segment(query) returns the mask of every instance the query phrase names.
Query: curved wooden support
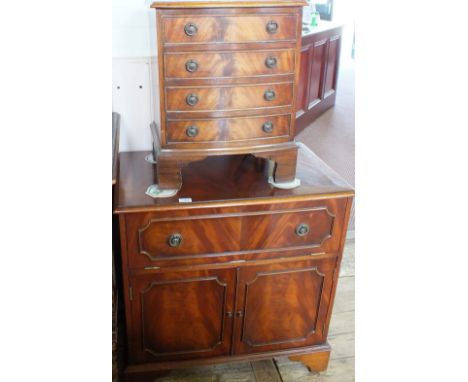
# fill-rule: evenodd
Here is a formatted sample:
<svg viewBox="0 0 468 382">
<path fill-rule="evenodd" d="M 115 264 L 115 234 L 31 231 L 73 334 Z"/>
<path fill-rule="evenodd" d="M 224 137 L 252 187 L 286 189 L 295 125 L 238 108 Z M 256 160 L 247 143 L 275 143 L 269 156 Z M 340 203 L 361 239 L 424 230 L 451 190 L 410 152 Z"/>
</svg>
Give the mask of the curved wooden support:
<svg viewBox="0 0 468 382">
<path fill-rule="evenodd" d="M 160 190 L 175 189 L 179 189 L 182 184 L 182 178 L 181 171 L 183 167 L 191 162 L 203 160 L 209 156 L 226 155 L 253 154 L 255 157 L 268 159 L 274 162 L 273 178 L 276 183 L 290 182 L 294 181 L 296 173 L 297 156 L 299 146 L 293 141 L 278 145 L 265 147 L 247 148 L 238 148 L 226 150 L 172 150 L 160 149 L 157 154 L 157 182 Z"/>
<path fill-rule="evenodd" d="M 314 353 L 296 356 L 291 356 L 288 358 L 292 361 L 296 361 L 301 362 L 308 367 L 309 371 L 314 372 L 322 372 L 327 370 L 328 365 L 331 351 L 330 350 L 326 351 Z"/>
<path fill-rule="evenodd" d="M 290 182 L 294 181 L 296 174 L 296 170 L 298 147 L 299 146 L 295 145 L 294 146 L 284 149 L 276 151 L 254 153 L 255 156 L 271 160 L 275 162 L 273 173 L 273 178 L 275 182 L 280 183 L 286 182 Z"/>
<path fill-rule="evenodd" d="M 179 189 L 182 185 L 182 176 L 181 172 L 183 167 L 191 162 L 202 160 L 206 158 L 206 156 L 184 156 L 180 157 L 175 155 L 161 155 L 158 152 L 157 164 L 156 166 L 157 170 L 157 182 L 159 189 L 163 190 L 172 189 Z"/>
</svg>

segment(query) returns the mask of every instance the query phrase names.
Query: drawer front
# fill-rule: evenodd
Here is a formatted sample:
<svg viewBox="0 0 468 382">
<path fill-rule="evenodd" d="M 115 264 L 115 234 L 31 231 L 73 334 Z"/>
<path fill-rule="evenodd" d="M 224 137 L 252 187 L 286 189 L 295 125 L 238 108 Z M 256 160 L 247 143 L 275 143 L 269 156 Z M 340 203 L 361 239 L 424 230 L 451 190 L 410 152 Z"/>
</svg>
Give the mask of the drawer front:
<svg viewBox="0 0 468 382">
<path fill-rule="evenodd" d="M 232 77 L 239 77 L 263 75 L 273 75 L 290 73 L 294 73 L 295 61 L 295 52 L 292 50 L 279 50 L 281 51 L 231 52 L 189 53 L 165 53 L 165 78 L 189 78 Z"/>
<path fill-rule="evenodd" d="M 163 16 L 162 21 L 163 43 L 232 43 L 255 42 L 294 41 L 296 38 L 297 24 L 297 16 L 294 14 L 286 14 L 254 15 L 230 16 L 176 16 L 172 17 Z"/>
<path fill-rule="evenodd" d="M 237 141 L 260 138 L 268 138 L 289 135 L 290 115 L 282 115 L 278 116 L 266 116 L 251 118 L 237 118 L 221 119 L 203 120 L 173 121 L 167 122 L 167 136 L 168 142 L 218 142 Z"/>
<path fill-rule="evenodd" d="M 168 111 L 199 111 L 222 110 L 233 110 L 261 108 L 283 106 L 288 106 L 292 104 L 293 87 L 293 83 L 278 83 L 276 84 L 270 84 L 239 86 L 207 87 L 170 87 L 166 88 L 166 103 Z"/>
<path fill-rule="evenodd" d="M 180 216 L 166 217 L 153 213 L 143 213 L 129 214 L 125 220 L 129 268 L 140 269 L 146 266 L 166 267 L 178 262 L 186 264 L 223 262 L 234 260 L 250 260 L 319 253 L 333 253 L 339 250 L 344 227 L 344 221 L 347 198 L 338 198 L 314 202 L 310 205 L 302 206 L 289 205 L 273 210 L 256 209 L 243 212 L 215 211 L 211 214 L 208 210 L 201 215 L 187 216 L 186 211 L 180 211 Z"/>
<path fill-rule="evenodd" d="M 229 251 L 235 251 L 240 249 L 240 218 L 232 217 L 226 218 L 210 218 L 196 219 L 198 218 L 163 221 L 156 219 L 152 219 L 144 226 L 138 229 L 138 239 L 139 253 L 145 255 L 150 259 L 154 257 L 162 258 L 193 254 L 214 253 Z"/>
</svg>

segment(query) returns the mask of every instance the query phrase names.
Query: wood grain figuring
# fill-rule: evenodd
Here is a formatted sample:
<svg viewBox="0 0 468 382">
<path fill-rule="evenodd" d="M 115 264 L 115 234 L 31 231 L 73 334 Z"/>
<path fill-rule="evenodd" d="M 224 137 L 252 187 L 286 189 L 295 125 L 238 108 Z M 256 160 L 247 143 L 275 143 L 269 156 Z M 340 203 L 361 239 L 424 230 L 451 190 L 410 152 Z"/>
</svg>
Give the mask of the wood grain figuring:
<svg viewBox="0 0 468 382">
<path fill-rule="evenodd" d="M 222 52 L 165 53 L 166 78 L 205 78 L 228 77 L 240 77 L 266 75 L 288 74 L 294 73 L 295 63 L 295 54 L 294 50 L 286 50 L 278 51 L 273 50 L 271 51 L 254 51 L 232 52 L 220 51 Z M 187 63 L 193 61 L 198 67 L 191 73 L 186 67 Z M 276 60 L 274 66 L 268 67 L 266 63 L 268 58 Z"/>
<path fill-rule="evenodd" d="M 153 372 L 181 367 L 242 360 L 264 360 L 276 356 L 301 356 L 304 363 L 323 369 L 325 354 L 330 352 L 327 336 L 353 192 L 351 188 L 309 151 L 293 141 L 300 59 L 301 2 L 264 1 L 253 7 L 236 2 L 187 3 L 181 2 L 153 4 L 156 9 L 161 117 L 160 140 L 156 166 L 143 160 L 147 153 L 122 153 L 116 212 L 120 214 L 123 291 L 127 341 L 126 380 L 151 380 Z M 156 183 L 163 189 L 180 189 L 177 196 L 155 200 L 145 194 L 147 187 Z M 298 176 L 302 186 L 289 190 L 277 189 L 267 182 L 268 174 L 277 182 L 291 181 Z M 275 65 L 267 66 L 265 54 L 277 54 Z M 337 85 L 329 79 L 326 86 Z"/>
<path fill-rule="evenodd" d="M 142 276 L 132 279 L 133 292 L 134 296 L 131 301 L 132 313 L 138 328 L 137 332 L 141 334 L 135 339 L 132 354 L 136 363 L 165 358 L 179 359 L 211 356 L 228 353 L 230 342 L 230 335 L 232 318 L 228 313 L 233 311 L 234 275 L 234 270 L 207 271 L 169 273 Z"/>
<path fill-rule="evenodd" d="M 180 220 L 158 221 L 151 220 L 143 227 L 138 230 L 139 253 L 151 258 L 175 255 L 212 253 L 230 251 L 236 251 L 240 250 L 240 231 L 241 223 L 240 218 L 219 218 L 188 220 Z M 174 248 L 169 245 L 168 240 L 172 234 L 179 233 L 182 237 L 182 242 L 179 246 Z"/>
<path fill-rule="evenodd" d="M 289 359 L 293 361 L 297 361 L 301 362 L 307 366 L 310 371 L 317 372 L 321 372 L 327 369 L 330 357 L 330 351 L 325 351 L 323 352 L 317 353 L 310 355 L 290 356 Z"/>
<path fill-rule="evenodd" d="M 312 345 L 323 342 L 323 325 L 329 305 L 335 259 L 330 260 L 295 262 L 275 264 L 268 266 L 243 268 L 240 273 L 240 292 L 238 296 L 237 315 L 242 320 L 236 320 L 236 353 L 278 350 L 292 347 Z"/>
<path fill-rule="evenodd" d="M 172 87 L 166 89 L 166 102 L 168 111 L 189 111 L 224 110 L 268 108 L 279 106 L 287 106 L 291 105 L 293 87 L 293 83 L 278 83 L 274 84 L 255 85 L 211 87 Z M 198 102 L 192 106 L 187 103 L 186 98 L 192 94 L 198 97 Z M 265 99 L 265 92 L 272 90 L 275 94 L 274 100 L 269 101 Z"/>
<path fill-rule="evenodd" d="M 179 121 L 172 121 L 168 122 L 168 131 L 167 136 L 168 142 L 230 142 L 246 140 L 255 138 L 266 139 L 273 137 L 289 136 L 290 115 L 283 115 L 281 116 L 270 116 L 251 118 L 241 118 Z M 198 130 L 197 135 L 190 137 L 186 134 L 189 126 L 195 126 Z M 272 128 L 271 132 L 265 132 L 262 126 L 266 123 L 272 123 Z"/>
<path fill-rule="evenodd" d="M 296 249 L 306 253 L 334 252 L 339 251 L 343 218 L 345 211 L 346 199 L 317 203 L 313 208 L 283 210 L 281 204 L 275 211 L 227 212 L 222 214 L 198 215 L 164 218 L 158 218 L 158 214 L 142 214 L 127 217 L 128 233 L 128 250 L 131 255 L 128 262 L 130 269 L 154 265 L 155 260 L 159 266 L 172 266 L 166 260 L 176 260 L 181 264 L 183 259 L 196 257 L 200 260 L 205 259 L 204 263 L 217 263 L 224 257 L 237 256 L 232 260 L 243 260 L 251 251 L 270 252 L 267 258 L 283 257 L 288 255 L 284 252 Z M 169 243 L 170 236 L 176 234 L 181 235 L 182 241 L 178 247 L 171 247 Z M 297 229 L 301 224 L 307 224 L 310 231 L 303 236 L 298 236 Z"/>
<path fill-rule="evenodd" d="M 266 16 L 250 15 L 244 16 L 240 15 L 236 16 L 197 16 L 163 17 L 163 40 L 165 44 L 184 43 L 237 43 L 248 42 L 289 41 L 296 40 L 296 27 L 297 19 L 294 14 L 275 14 Z M 194 24 L 197 28 L 196 34 L 189 36 L 183 31 L 187 24 Z M 267 33 L 267 24 L 271 21 L 278 23 L 278 31 L 275 33 Z"/>
<path fill-rule="evenodd" d="M 182 183 L 182 167 L 193 161 L 197 161 L 207 156 L 251 153 L 274 161 L 273 178 L 278 182 L 294 181 L 297 156 L 297 148 L 293 140 L 295 120 L 295 89 L 298 78 L 301 23 L 301 2 L 281 2 L 261 1 L 257 7 L 251 6 L 258 3 L 232 2 L 192 3 L 186 7 L 184 2 L 176 2 L 170 5 L 156 2 L 152 5 L 157 11 L 158 60 L 161 116 L 160 137 L 160 148 L 157 154 L 158 168 L 156 182 L 160 189 L 179 189 Z M 284 115 L 290 115 L 287 126 L 282 122 L 273 130 L 238 124 L 246 118 L 258 118 L 263 115 Z M 229 123 L 236 126 L 232 128 L 225 126 Z M 229 122 L 239 118 L 239 122 Z M 199 120 L 201 126 L 194 125 Z"/>
<path fill-rule="evenodd" d="M 272 214 L 261 216 L 251 216 L 244 218 L 242 227 L 243 233 L 243 240 L 242 247 L 255 249 L 262 248 L 278 248 L 300 246 L 319 246 L 326 240 L 331 238 L 335 216 L 325 207 L 319 207 L 311 211 Z M 302 224 L 307 224 L 310 230 L 305 236 L 299 236 L 296 232 L 297 227 Z M 250 234 L 255 231 L 255 235 Z"/>
</svg>

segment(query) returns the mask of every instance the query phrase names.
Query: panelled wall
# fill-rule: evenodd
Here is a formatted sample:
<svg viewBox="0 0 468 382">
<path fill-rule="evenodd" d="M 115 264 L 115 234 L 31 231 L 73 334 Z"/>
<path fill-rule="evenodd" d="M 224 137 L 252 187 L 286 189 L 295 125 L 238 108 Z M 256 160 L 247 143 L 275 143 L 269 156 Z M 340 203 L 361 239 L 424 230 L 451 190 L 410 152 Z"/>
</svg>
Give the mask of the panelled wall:
<svg viewBox="0 0 468 382">
<path fill-rule="evenodd" d="M 297 116 L 296 133 L 302 130 L 311 123 L 328 108 L 334 105 L 335 101 L 337 84 L 342 34 L 342 30 L 341 25 L 321 32 L 304 36 L 302 40 L 301 57 L 301 65 L 297 103 Z"/>
</svg>

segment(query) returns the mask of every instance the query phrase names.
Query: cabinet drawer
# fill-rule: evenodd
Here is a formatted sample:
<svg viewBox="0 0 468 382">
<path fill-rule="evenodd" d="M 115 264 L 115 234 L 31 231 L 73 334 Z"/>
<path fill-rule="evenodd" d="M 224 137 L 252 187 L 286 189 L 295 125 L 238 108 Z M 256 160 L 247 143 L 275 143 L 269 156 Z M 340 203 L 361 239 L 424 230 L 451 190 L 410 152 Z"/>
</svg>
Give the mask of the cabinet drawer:
<svg viewBox="0 0 468 382">
<path fill-rule="evenodd" d="M 240 220 L 235 217 L 230 217 L 226 218 L 214 218 L 170 220 L 164 220 L 152 219 L 146 224 L 138 229 L 138 241 L 140 253 L 150 257 L 171 257 L 181 255 L 224 252 L 227 251 L 236 251 L 240 249 L 239 237 L 240 229 Z"/>
<path fill-rule="evenodd" d="M 282 115 L 278 116 L 266 116 L 251 118 L 239 118 L 219 119 L 205 120 L 173 121 L 167 122 L 167 136 L 168 142 L 215 142 L 238 141 L 250 139 L 276 137 L 289 135 L 290 115 Z"/>
<path fill-rule="evenodd" d="M 278 51 L 264 51 L 226 52 L 182 53 L 165 53 L 165 78 L 186 78 L 239 77 L 263 75 L 271 75 L 293 73 L 295 65 L 295 52 L 292 50 L 282 50 Z"/>
<path fill-rule="evenodd" d="M 211 16 L 203 16 L 199 15 L 187 16 L 163 16 L 162 23 L 163 43 L 231 43 L 254 42 L 293 41 L 296 39 L 297 24 L 297 16 L 294 14 L 286 14 L 256 15 Z"/>
<path fill-rule="evenodd" d="M 260 210 L 228 213 L 219 213 L 175 217 L 168 219 L 152 213 L 136 214 L 127 217 L 126 222 L 129 267 L 137 269 L 155 265 L 159 267 L 168 265 L 168 260 L 178 262 L 193 261 L 198 263 L 221 262 L 235 259 L 254 260 L 256 255 L 263 258 L 281 257 L 283 252 L 288 252 L 292 255 L 298 251 L 309 251 L 306 253 L 331 253 L 339 251 L 344 222 L 346 198 L 318 201 L 304 208 L 294 208 L 265 211 Z"/>
<path fill-rule="evenodd" d="M 277 83 L 271 84 L 236 86 L 208 87 L 170 87 L 166 88 L 166 103 L 168 111 L 200 111 L 249 109 L 282 106 L 287 106 L 292 105 L 293 83 Z"/>
</svg>

